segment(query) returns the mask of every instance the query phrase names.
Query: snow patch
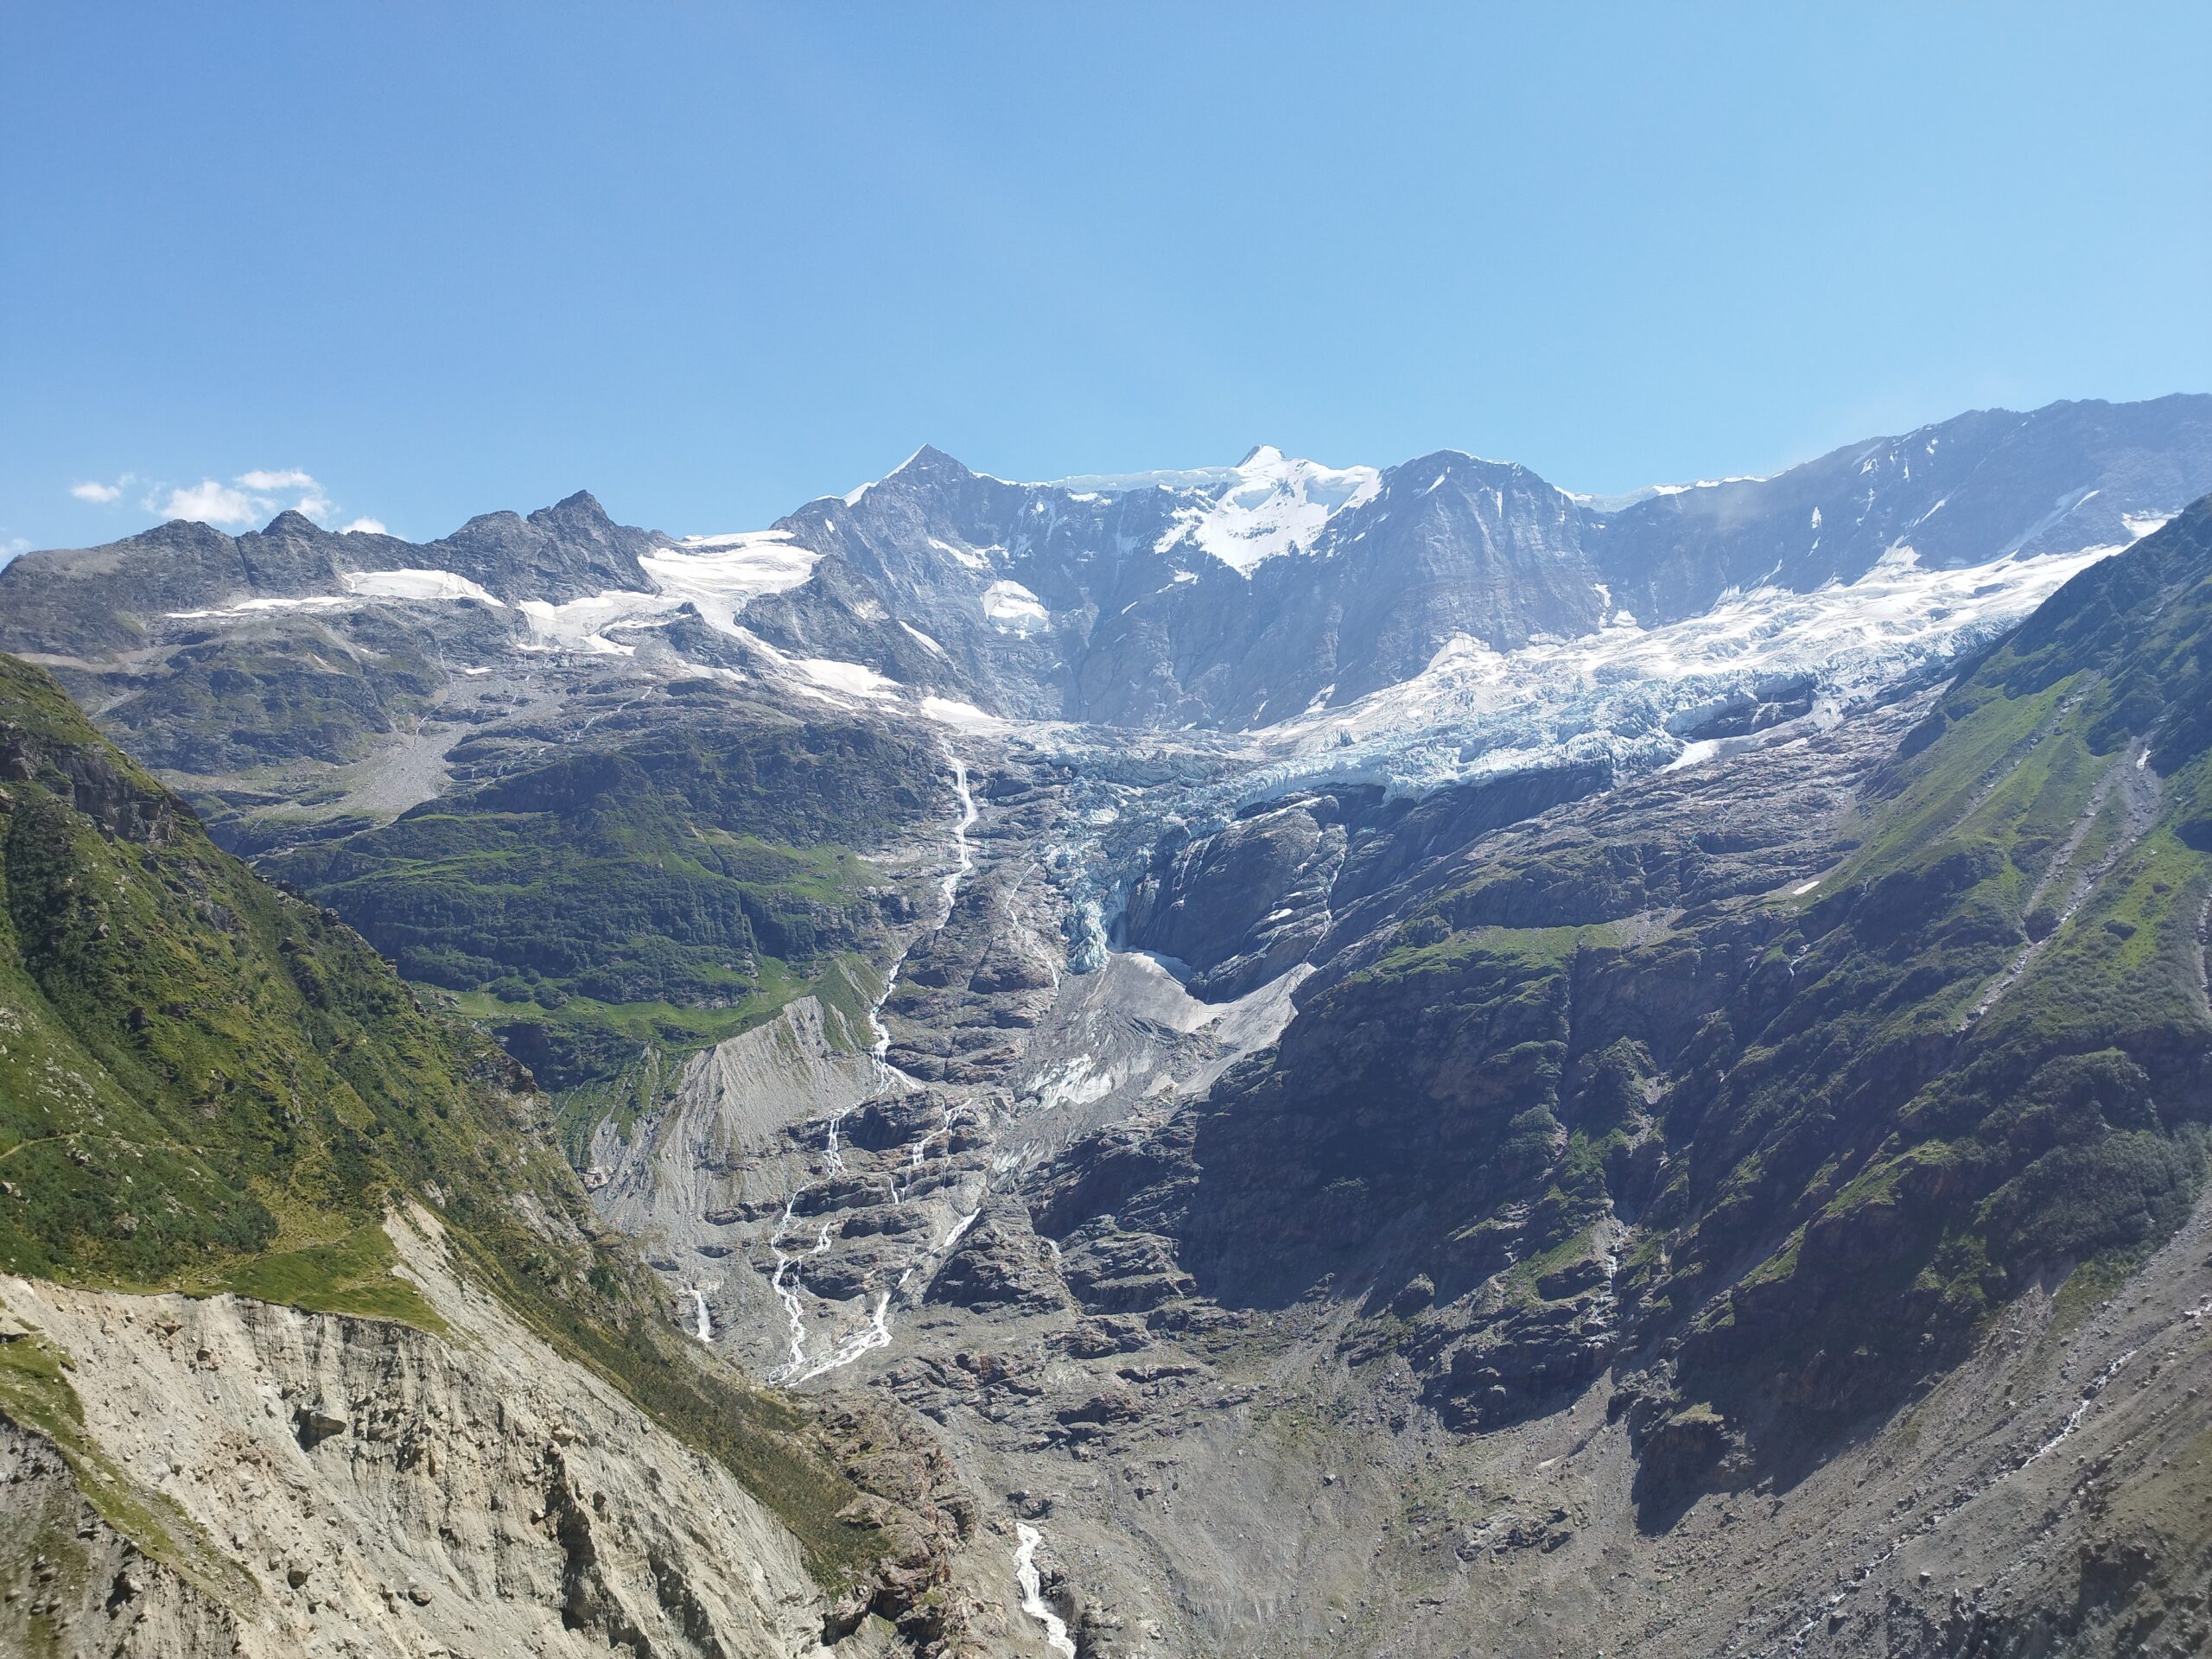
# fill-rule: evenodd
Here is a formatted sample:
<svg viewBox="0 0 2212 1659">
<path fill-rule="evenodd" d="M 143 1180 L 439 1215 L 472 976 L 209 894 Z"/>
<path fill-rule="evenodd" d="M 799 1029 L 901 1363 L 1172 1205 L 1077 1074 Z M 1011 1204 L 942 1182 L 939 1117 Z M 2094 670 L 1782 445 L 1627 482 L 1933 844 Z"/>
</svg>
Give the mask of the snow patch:
<svg viewBox="0 0 2212 1659">
<path fill-rule="evenodd" d="M 901 690 L 899 683 L 863 664 L 833 659 L 814 658 L 790 658 L 791 664 L 817 684 L 849 695 L 876 699 L 897 696 Z"/>
<path fill-rule="evenodd" d="M 939 658 L 949 659 L 949 656 L 943 646 L 931 637 L 912 625 L 901 620 L 899 626 L 919 644 Z"/>
<path fill-rule="evenodd" d="M 989 552 L 1004 552 L 1003 547 L 979 550 L 947 542 L 935 537 L 926 537 L 928 545 L 945 554 L 968 569 L 979 571 L 990 569 Z"/>
<path fill-rule="evenodd" d="M 432 601 L 472 600 L 493 607 L 505 608 L 501 601 L 474 581 L 452 572 L 429 569 L 402 569 L 346 573 L 341 579 L 349 593 L 364 597 Z"/>
<path fill-rule="evenodd" d="M 1003 729 L 1008 722 L 968 702 L 932 694 L 921 698 L 920 708 L 925 716 L 941 724 L 960 730 L 982 733 Z"/>
<path fill-rule="evenodd" d="M 761 594 L 785 591 L 805 582 L 822 555 L 795 542 L 790 531 L 772 530 L 686 538 L 680 548 L 643 556 L 639 563 L 659 588 L 658 598 L 668 608 L 690 602 L 711 625 L 728 632 L 745 602 Z"/>
<path fill-rule="evenodd" d="M 295 610 L 312 611 L 346 607 L 353 601 L 347 595 L 317 595 L 296 597 L 264 596 L 249 599 L 229 607 L 164 613 L 168 620 L 191 620 L 232 619 L 268 613 Z"/>
<path fill-rule="evenodd" d="M 1002 632 L 1028 633 L 1049 626 L 1050 614 L 1038 597 L 1023 585 L 1007 579 L 991 582 L 980 599 L 984 616 Z"/>
<path fill-rule="evenodd" d="M 640 613 L 650 614 L 662 608 L 656 595 L 611 591 L 558 603 L 537 600 L 523 601 L 518 607 L 529 620 L 534 638 L 532 648 L 542 650 L 566 649 L 590 655 L 633 655 L 635 647 L 606 639 L 604 629 Z"/>
</svg>

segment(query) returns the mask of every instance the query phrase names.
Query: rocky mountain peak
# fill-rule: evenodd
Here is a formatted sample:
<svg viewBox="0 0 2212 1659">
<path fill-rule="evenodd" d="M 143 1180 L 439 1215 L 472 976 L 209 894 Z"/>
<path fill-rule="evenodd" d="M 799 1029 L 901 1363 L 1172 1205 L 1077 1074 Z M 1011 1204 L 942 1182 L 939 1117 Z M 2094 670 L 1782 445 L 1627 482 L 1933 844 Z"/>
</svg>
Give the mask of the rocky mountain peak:
<svg viewBox="0 0 2212 1659">
<path fill-rule="evenodd" d="M 906 475 L 921 478 L 942 475 L 962 479 L 977 475 L 960 461 L 933 445 L 925 443 L 893 472 L 893 476 Z"/>
<path fill-rule="evenodd" d="M 297 510 L 288 508 L 277 513 L 259 533 L 266 537 L 319 537 L 331 533 Z"/>
<path fill-rule="evenodd" d="M 530 523 L 573 531 L 611 532 L 618 527 L 599 501 L 588 490 L 578 490 L 549 507 L 538 509 L 529 516 Z"/>
</svg>

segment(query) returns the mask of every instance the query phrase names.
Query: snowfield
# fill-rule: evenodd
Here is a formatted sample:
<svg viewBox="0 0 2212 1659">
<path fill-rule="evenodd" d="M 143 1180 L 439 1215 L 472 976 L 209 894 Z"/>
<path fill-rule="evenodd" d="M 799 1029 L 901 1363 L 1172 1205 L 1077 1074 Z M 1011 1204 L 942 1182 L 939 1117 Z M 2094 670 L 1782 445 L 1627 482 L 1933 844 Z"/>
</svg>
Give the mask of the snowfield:
<svg viewBox="0 0 2212 1659">
<path fill-rule="evenodd" d="M 979 601 L 985 617 L 1003 631 L 1030 632 L 1049 626 L 1049 613 L 1035 594 L 1020 583 L 1008 580 L 990 582 Z"/>
</svg>

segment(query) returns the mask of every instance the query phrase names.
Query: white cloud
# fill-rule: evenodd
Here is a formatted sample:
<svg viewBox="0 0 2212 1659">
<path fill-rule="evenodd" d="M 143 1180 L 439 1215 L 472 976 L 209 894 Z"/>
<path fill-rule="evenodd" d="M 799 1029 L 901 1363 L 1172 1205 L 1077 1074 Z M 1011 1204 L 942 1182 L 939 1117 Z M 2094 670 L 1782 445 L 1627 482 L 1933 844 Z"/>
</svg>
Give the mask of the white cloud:
<svg viewBox="0 0 2212 1659">
<path fill-rule="evenodd" d="M 327 519 L 334 505 L 318 480 L 303 469 L 251 469 L 235 477 L 233 483 L 253 494 L 264 514 L 276 504 L 266 499 L 270 494 L 296 493 L 296 499 L 289 504 L 291 508 L 318 522 Z"/>
<path fill-rule="evenodd" d="M 264 523 L 283 510 L 296 511 L 318 522 L 326 522 L 336 512 L 335 502 L 317 479 L 302 469 L 251 469 L 236 475 L 228 485 L 206 477 L 196 485 L 180 486 L 156 485 L 143 500 L 143 507 L 168 519 L 185 518 L 225 527 L 248 526 Z M 79 486 L 73 493 L 86 499 L 112 499 L 130 480 L 127 474 L 111 491 L 105 486 Z M 87 493 L 88 490 L 110 490 L 105 496 Z"/>
<path fill-rule="evenodd" d="M 123 493 L 123 486 L 120 483 L 108 484 L 89 480 L 72 485 L 69 493 L 73 497 L 86 502 L 102 505 L 110 504 L 119 499 Z"/>
<path fill-rule="evenodd" d="M 242 490 L 205 478 L 198 486 L 169 488 L 165 497 L 157 493 L 146 498 L 145 506 L 167 520 L 188 519 L 219 526 L 251 524 L 270 515 L 271 504 Z"/>
<path fill-rule="evenodd" d="M 360 533 L 383 535 L 388 533 L 387 526 L 381 521 L 372 518 L 364 517 L 357 518 L 343 526 L 341 533 Z"/>
</svg>

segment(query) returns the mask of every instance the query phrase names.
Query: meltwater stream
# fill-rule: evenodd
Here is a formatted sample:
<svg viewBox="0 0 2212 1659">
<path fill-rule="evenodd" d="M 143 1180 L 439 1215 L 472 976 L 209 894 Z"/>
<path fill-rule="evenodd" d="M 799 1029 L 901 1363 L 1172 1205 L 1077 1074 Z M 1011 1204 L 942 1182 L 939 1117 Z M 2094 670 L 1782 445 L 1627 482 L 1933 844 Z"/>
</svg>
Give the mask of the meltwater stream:
<svg viewBox="0 0 2212 1659">
<path fill-rule="evenodd" d="M 1043 1597 L 1041 1576 L 1033 1557 L 1043 1539 L 1039 1529 L 1027 1522 L 1017 1522 L 1018 1547 L 1014 1554 L 1017 1581 L 1022 1592 L 1022 1609 L 1043 1624 L 1047 1643 L 1057 1652 L 1073 1659 L 1078 1651 L 1065 1621 Z"/>
<path fill-rule="evenodd" d="M 828 1359 L 809 1365 L 807 1325 L 798 1291 L 790 1281 L 798 1259 L 782 1248 L 798 1198 L 816 1183 L 810 1181 L 792 1191 L 768 1243 L 777 1264 L 771 1284 L 789 1322 L 791 1347 L 787 1360 L 766 1378 L 772 1383 L 804 1382 L 852 1363 L 891 1342 L 889 1315 L 892 1292 L 880 1292 L 867 1325 L 842 1339 Z M 939 883 L 944 907 L 931 929 L 911 940 L 887 976 L 868 1014 L 872 1035 L 870 1054 L 879 1074 L 904 1075 L 887 1059 L 891 1035 L 880 1016 L 917 941 L 943 931 L 953 915 L 961 886 L 976 867 L 969 833 L 980 817 L 965 763 L 948 744 L 944 747 L 961 810 L 953 830 L 955 865 Z M 825 1122 L 823 1168 L 830 1174 L 845 1173 L 840 1132 L 849 1109 L 832 1114 Z M 809 1255 L 820 1255 L 830 1247 L 829 1225 L 825 1221 Z M 891 1182 L 894 1202 L 902 1198 L 895 1176 Z M 956 1229 L 941 1250 L 957 1239 L 965 1224 Z M 949 1132 L 953 1115 L 948 1110 L 944 1128 Z"/>
<path fill-rule="evenodd" d="M 962 810 L 954 829 L 955 867 L 939 881 L 944 907 L 934 926 L 909 943 L 888 974 L 868 1013 L 873 1039 L 871 1052 L 880 1066 L 893 1071 L 887 1058 L 891 1036 L 880 1014 L 896 985 L 906 962 L 920 937 L 932 937 L 948 925 L 955 909 L 959 888 L 976 867 L 969 833 L 981 816 L 971 789 L 966 764 L 947 744 L 944 755 L 952 770 L 955 791 Z"/>
</svg>

